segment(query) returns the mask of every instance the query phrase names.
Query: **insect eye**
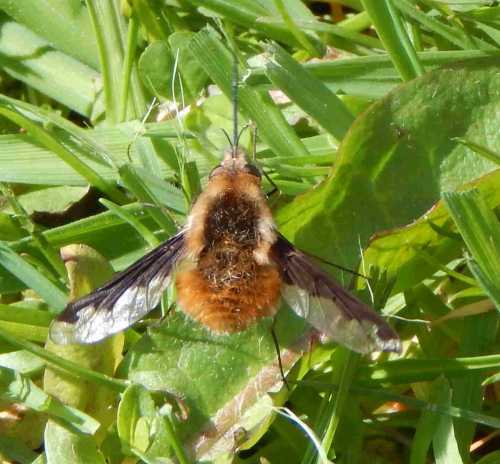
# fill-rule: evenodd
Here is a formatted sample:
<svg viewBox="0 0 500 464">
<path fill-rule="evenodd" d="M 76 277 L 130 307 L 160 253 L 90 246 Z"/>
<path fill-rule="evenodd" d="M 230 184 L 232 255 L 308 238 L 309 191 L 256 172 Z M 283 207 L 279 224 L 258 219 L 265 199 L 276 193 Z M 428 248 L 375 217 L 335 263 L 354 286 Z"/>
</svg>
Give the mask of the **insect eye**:
<svg viewBox="0 0 500 464">
<path fill-rule="evenodd" d="M 246 164 L 244 168 L 245 172 L 259 178 L 261 178 L 261 174 L 257 167 L 254 165 L 250 164 Z"/>
</svg>

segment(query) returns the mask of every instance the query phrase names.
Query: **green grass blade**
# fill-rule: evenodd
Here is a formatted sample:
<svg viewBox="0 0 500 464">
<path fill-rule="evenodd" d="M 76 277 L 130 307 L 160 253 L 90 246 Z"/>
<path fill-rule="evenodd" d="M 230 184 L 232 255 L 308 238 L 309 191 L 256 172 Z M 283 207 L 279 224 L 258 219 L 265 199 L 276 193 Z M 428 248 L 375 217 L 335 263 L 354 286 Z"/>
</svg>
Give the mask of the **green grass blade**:
<svg viewBox="0 0 500 464">
<path fill-rule="evenodd" d="M 342 370 L 339 377 L 339 386 L 333 402 L 331 402 L 331 408 L 327 424 L 322 439 L 322 444 L 327 453 L 331 453 L 334 437 L 340 422 L 343 410 L 348 406 L 350 387 L 353 381 L 357 368 L 360 357 L 357 353 L 347 352 L 347 355 L 344 361 Z M 320 460 L 318 459 L 318 464 L 321 464 Z"/>
<path fill-rule="evenodd" d="M 444 201 L 474 259 L 470 264 L 470 269 L 500 312 L 500 225 L 496 216 L 486 202 L 482 195 L 476 190 L 457 193 L 453 192 L 443 193 Z"/>
<path fill-rule="evenodd" d="M 414 437 L 411 444 L 410 457 L 409 464 L 426 464 L 427 460 L 427 455 L 439 422 L 441 416 L 438 412 L 429 408 L 423 410 L 421 415 L 418 421 Z M 445 379 L 439 378 L 430 385 L 430 390 L 428 396 L 429 403 L 436 404 L 443 404 L 447 399 L 449 387 Z"/>
<path fill-rule="evenodd" d="M 370 398 L 379 402 L 399 402 L 418 410 L 435 412 L 442 415 L 454 418 L 458 418 L 495 428 L 500 428 L 500 418 L 490 415 L 480 413 L 462 408 L 440 403 L 418 399 L 413 396 L 403 395 L 395 393 L 388 389 L 364 387 L 354 384 L 350 388 L 353 395 L 357 395 Z M 304 380 L 303 383 L 312 385 L 322 389 L 327 388 L 334 390 L 338 389 L 338 385 L 332 385 L 330 381 L 331 374 L 322 374 L 325 378 L 325 382 Z"/>
<path fill-rule="evenodd" d="M 379 39 L 361 33 L 355 32 L 341 26 L 320 21 L 313 20 L 301 21 L 297 21 L 297 25 L 303 29 L 312 31 L 318 33 L 322 33 L 331 36 L 333 40 L 338 39 L 336 40 L 342 39 L 338 46 L 352 52 L 357 52 L 360 54 L 374 53 L 370 49 L 382 49 L 383 45 Z M 283 27 L 284 24 L 266 18 L 266 23 Z"/>
<path fill-rule="evenodd" d="M 11 189 L 0 183 L 0 191 L 11 206 L 16 216 L 16 220 L 21 224 L 23 228 L 31 237 L 33 241 L 41 252 L 45 257 L 59 278 L 64 279 L 66 278 L 66 270 L 59 254 L 48 242 L 39 229 L 38 225 L 33 222 L 25 209 L 15 196 Z"/>
<path fill-rule="evenodd" d="M 20 350 L 25 350 L 50 363 L 67 373 L 71 376 L 89 381 L 101 385 L 106 386 L 114 391 L 123 392 L 129 384 L 127 381 L 111 377 L 96 371 L 83 367 L 78 364 L 63 358 L 35 344 L 28 341 L 16 338 L 0 328 L 0 341 Z"/>
<path fill-rule="evenodd" d="M 116 166 L 128 161 L 128 152 L 133 160 L 136 155 L 136 144 L 132 143 L 135 139 L 137 132 L 135 125 L 129 124 L 112 127 L 101 127 L 91 130 L 84 130 L 50 112 L 46 112 L 40 108 L 33 114 L 31 106 L 23 102 L 15 101 L 23 112 L 28 111 L 36 121 L 40 119 L 45 127 L 58 131 L 59 140 L 77 153 L 83 163 L 83 160 L 105 180 L 109 182 L 116 182 L 119 178 Z M 83 186 L 87 184 L 85 179 L 51 151 L 22 134 L 0 135 L 0 182 L 10 182 L 37 185 L 76 185 Z M 159 141 L 157 137 L 178 137 L 170 123 L 146 123 L 146 131 L 151 131 L 154 145 L 161 144 L 161 149 L 166 152 L 164 140 Z M 193 157 L 206 174 L 211 167 L 201 154 L 193 151 Z M 162 167 L 161 174 L 167 176 L 176 175 L 177 168 L 167 164 Z"/>
<path fill-rule="evenodd" d="M 88 434 L 94 434 L 101 425 L 96 420 L 84 413 L 74 408 L 64 405 L 54 398 L 51 397 L 38 387 L 30 380 L 24 376 L 10 369 L 0 367 L 0 398 L 10 402 L 14 401 L 20 402 L 30 408 L 49 415 L 54 418 L 61 419 L 81 432 Z"/>
<path fill-rule="evenodd" d="M 99 199 L 100 203 L 102 204 L 109 210 L 129 224 L 140 234 L 151 247 L 157 246 L 160 242 L 152 232 L 143 224 L 135 217 L 127 211 L 127 210 L 112 202 L 104 199 Z"/>
<path fill-rule="evenodd" d="M 24 26 L 15 22 L 3 15 L 0 15 L 0 65 L 7 74 L 46 95 L 70 109 L 75 111 L 86 117 L 95 117 L 98 110 L 100 100 L 99 93 L 99 83 L 100 75 L 94 69 L 59 51 L 51 48 L 51 44 L 35 34 Z M 46 49 L 44 53 L 39 52 Z"/>
<path fill-rule="evenodd" d="M 306 148 L 286 121 L 280 110 L 276 107 L 267 94 L 260 93 L 245 83 L 240 83 L 238 87 L 239 96 L 238 101 L 242 112 L 248 117 L 255 121 L 259 130 L 259 136 L 275 153 L 284 156 L 304 156 L 308 155 Z M 216 83 L 226 96 L 231 97 L 232 55 L 222 43 L 212 28 L 205 28 L 196 34 L 190 42 L 189 47 L 193 55 L 211 78 Z M 246 74 L 240 72 L 240 77 Z"/>
<path fill-rule="evenodd" d="M 308 37 L 296 24 L 294 20 L 290 14 L 283 0 L 273 0 L 274 4 L 281 15 L 288 29 L 294 36 L 298 43 L 300 43 L 304 49 L 312 56 L 320 56 L 323 54 L 323 50 L 319 49 Z"/>
<path fill-rule="evenodd" d="M 177 230 L 176 226 L 171 217 L 162 210 L 163 205 L 159 199 L 151 189 L 149 188 L 150 184 L 147 180 L 147 173 L 131 165 L 124 165 L 120 170 L 120 174 L 124 183 L 136 196 L 139 200 L 150 205 L 156 205 L 147 209 L 151 216 L 166 233 L 173 234 Z"/>
<path fill-rule="evenodd" d="M 0 304 L 0 320 L 28 324 L 28 323 L 47 328 L 52 319 L 52 315 L 48 311 L 33 308 L 14 305 Z"/>
<path fill-rule="evenodd" d="M 117 202 L 122 203 L 126 200 L 123 194 L 115 187 L 103 179 L 98 172 L 85 163 L 71 150 L 60 141 L 61 137 L 52 133 L 51 126 L 45 127 L 40 123 L 40 118 L 42 121 L 53 122 L 56 126 L 62 119 L 63 123 L 62 129 L 65 130 L 73 126 L 62 118 L 50 115 L 28 104 L 4 96 L 0 96 L 0 113 L 29 132 L 32 137 L 40 144 L 54 153 L 83 177 L 92 185 L 99 189 Z M 76 136 L 84 145 L 88 141 L 83 132 L 75 127 L 70 134 L 66 134 L 76 148 L 76 145 L 72 137 Z"/>
<path fill-rule="evenodd" d="M 67 296 L 56 286 L 49 280 L 24 260 L 7 245 L 0 242 L 0 265 L 6 269 L 29 287 L 36 291 L 47 303 L 54 310 L 59 311 L 63 309 L 67 300 Z"/>
<path fill-rule="evenodd" d="M 326 453 L 335 457 L 335 452 L 332 447 L 333 440 L 347 397 L 357 365 L 358 357 L 345 348 L 340 348 L 334 352 L 329 363 L 333 366 L 332 372 L 328 376 L 328 380 L 330 387 L 323 398 L 318 411 L 318 417 L 315 421 L 314 427 L 315 433 L 321 438 L 321 445 Z M 322 464 L 321 457 L 313 443 L 310 443 L 301 461 L 302 464 Z"/>
<path fill-rule="evenodd" d="M 99 69 L 99 65 L 97 45 L 88 13 L 83 2 L 69 2 L 65 0 L 28 0 L 18 1 L 0 0 L 0 8 L 19 23 L 24 25 L 32 31 L 42 37 L 55 48 L 97 70 Z"/>
<path fill-rule="evenodd" d="M 471 41 L 470 37 L 461 29 L 446 25 L 433 16 L 427 14 L 421 10 L 407 0 L 393 0 L 395 5 L 401 12 L 419 23 L 432 33 L 440 36 L 451 43 L 460 48 L 466 50 L 470 49 Z M 480 39 L 474 37 L 474 42 L 475 48 L 483 50 L 494 50 L 495 47 Z"/>
<path fill-rule="evenodd" d="M 284 50 L 275 43 L 268 50 L 270 56 L 266 66 L 266 73 L 271 82 L 282 90 L 299 106 L 310 115 L 326 130 L 338 140 L 342 140 L 354 120 L 353 116 L 340 99 L 333 93 L 317 78 L 298 63 Z"/>
<path fill-rule="evenodd" d="M 479 155 L 484 157 L 484 158 L 489 160 L 500 166 L 500 154 L 488 148 L 483 145 L 461 138 L 456 138 L 455 140 L 469 148 Z"/>
<path fill-rule="evenodd" d="M 127 110 L 129 99 L 131 81 L 133 66 L 137 48 L 139 24 L 133 15 L 129 19 L 127 37 L 127 44 L 123 66 L 121 82 L 120 104 L 119 117 L 119 121 L 122 122 L 127 119 Z"/>
<path fill-rule="evenodd" d="M 0 328 L 4 330 L 13 336 L 26 340 L 34 342 L 42 343 L 46 341 L 48 333 L 48 328 L 34 325 L 26 324 L 22 324 L 14 322 L 10 322 L 0 321 Z"/>
<path fill-rule="evenodd" d="M 395 383 L 409 383 L 415 381 L 422 381 L 432 379 L 442 374 L 453 375 L 458 376 L 469 370 L 486 370 L 500 367 L 500 355 L 489 355 L 457 358 L 441 359 L 403 359 L 385 362 L 381 362 L 375 365 L 363 366 L 359 369 L 359 380 L 364 383 L 373 384 L 392 382 Z"/>
<path fill-rule="evenodd" d="M 435 434 L 433 438 L 433 447 L 436 464 L 460 464 L 463 462 L 460 453 L 459 448 L 455 434 L 453 421 L 450 417 L 442 416 L 437 421 Z M 443 396 L 446 395 L 445 400 L 445 405 L 451 406 L 451 402 L 452 392 L 447 382 L 443 384 L 444 392 L 442 392 Z"/>
<path fill-rule="evenodd" d="M 223 0 L 189 0 L 189 2 L 197 6 L 210 10 L 234 23 L 249 29 L 256 29 L 265 33 L 269 38 L 295 46 L 301 47 L 300 42 L 297 42 L 296 38 L 288 28 L 285 23 L 281 21 L 277 24 L 268 22 L 266 18 L 280 18 L 272 2 L 256 2 L 252 0 L 243 0 L 236 2 L 230 2 Z M 294 21 L 301 28 L 301 20 L 311 20 L 314 16 L 302 5 L 298 5 L 294 0 Z M 307 38 L 312 41 L 317 40 L 312 36 Z M 284 3 L 290 8 L 290 0 Z"/>
<path fill-rule="evenodd" d="M 401 19 L 391 0 L 362 0 L 363 5 L 370 16 L 381 40 L 389 54 L 396 68 L 399 72 L 403 80 L 407 81 L 423 74 L 423 68 L 403 26 Z"/>
<path fill-rule="evenodd" d="M 100 0 L 86 0 L 87 6 L 93 26 L 99 52 L 99 58 L 104 90 L 105 100 L 106 120 L 111 124 L 119 122 L 119 104 L 120 100 L 119 89 L 121 88 L 119 76 L 123 67 L 123 50 L 119 33 L 116 29 L 116 24 L 112 12 L 114 5 L 114 0 L 104 2 Z"/>
<path fill-rule="evenodd" d="M 106 116 L 107 121 L 113 124 L 118 122 L 120 118 L 122 79 L 124 67 L 126 40 L 126 35 L 124 21 L 120 11 L 119 1 L 113 0 L 86 0 L 87 5 L 94 29 L 97 41 L 105 96 Z M 145 110 L 145 100 L 136 70 L 134 68 L 131 72 L 130 85 L 130 94 L 132 101 L 130 118 L 135 119 L 140 118 Z M 132 38 L 136 35 L 131 32 Z M 129 47 L 129 52 L 133 51 Z M 131 65 L 130 61 L 127 66 Z"/>
<path fill-rule="evenodd" d="M 476 461 L 476 464 L 496 464 L 500 462 L 500 450 L 498 450 L 490 453 Z"/>
</svg>

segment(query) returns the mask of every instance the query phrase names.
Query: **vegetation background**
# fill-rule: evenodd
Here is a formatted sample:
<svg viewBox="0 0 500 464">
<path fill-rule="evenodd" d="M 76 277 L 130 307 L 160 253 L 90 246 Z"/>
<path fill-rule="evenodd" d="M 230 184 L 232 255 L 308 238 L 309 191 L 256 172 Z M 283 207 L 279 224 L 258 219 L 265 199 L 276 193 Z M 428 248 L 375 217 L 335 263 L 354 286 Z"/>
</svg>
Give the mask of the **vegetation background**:
<svg viewBox="0 0 500 464">
<path fill-rule="evenodd" d="M 500 361 L 498 331 L 500 303 L 500 71 L 500 4 L 491 0 L 349 0 L 329 1 L 265 0 L 0 0 L 0 183 L 0 453 L 4 462 L 49 463 L 282 462 L 491 464 L 500 462 Z M 308 346 L 308 330 L 283 307 L 277 325 L 291 391 L 281 388 L 267 321 L 235 337 L 214 337 L 173 310 L 166 321 L 146 321 L 98 346 L 60 347 L 47 341 L 48 325 L 69 299 L 86 293 L 174 232 L 227 144 L 221 129 L 231 130 L 231 48 L 238 53 L 241 126 L 251 122 L 258 128 L 256 160 L 279 190 L 269 196 L 281 231 L 298 246 L 325 261 L 324 266 L 383 313 L 403 338 L 403 354 L 361 357 L 335 345 Z M 369 283 L 328 265 L 329 261 L 369 275 Z M 173 297 L 167 293 L 157 315 L 165 314 Z M 241 142 L 253 152 L 250 129 Z"/>
</svg>

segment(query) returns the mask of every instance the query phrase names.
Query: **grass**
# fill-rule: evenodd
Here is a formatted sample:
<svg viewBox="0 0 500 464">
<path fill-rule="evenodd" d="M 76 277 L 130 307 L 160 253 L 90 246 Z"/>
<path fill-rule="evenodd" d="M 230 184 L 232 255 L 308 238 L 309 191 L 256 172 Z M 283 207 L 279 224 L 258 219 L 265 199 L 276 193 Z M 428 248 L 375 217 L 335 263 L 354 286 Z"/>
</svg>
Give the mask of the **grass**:
<svg viewBox="0 0 500 464">
<path fill-rule="evenodd" d="M 448 464 L 499 462 L 499 263 L 500 150 L 499 5 L 495 1 L 355 0 L 332 2 L 190 0 L 176 3 L 135 0 L 128 2 L 93 0 L 68 4 L 55 0 L 0 1 L 0 115 L 0 457 L 10 463 L 166 462 L 299 462 Z M 256 159 L 269 178 L 263 180 L 265 191 L 280 190 L 269 197 L 279 229 L 300 248 L 323 260 L 325 268 L 382 312 L 400 335 L 404 347 L 402 355 L 376 354 L 366 359 L 333 344 L 311 344 L 309 328 L 283 308 L 275 322 L 290 390 L 281 387 L 267 320 L 238 335 L 213 336 L 175 310 L 164 321 L 156 312 L 129 330 L 95 346 L 58 346 L 46 340 L 49 324 L 68 299 L 84 294 L 124 267 L 176 231 L 228 142 L 220 129 L 232 132 L 231 81 L 234 45 L 238 56 L 240 128 L 251 122 L 257 129 Z M 330 261 L 370 277 L 368 283 L 329 265 Z M 241 145 L 253 152 L 252 130 L 243 131 Z M 175 296 L 167 291 L 162 303 L 162 315 L 175 303 Z"/>
</svg>

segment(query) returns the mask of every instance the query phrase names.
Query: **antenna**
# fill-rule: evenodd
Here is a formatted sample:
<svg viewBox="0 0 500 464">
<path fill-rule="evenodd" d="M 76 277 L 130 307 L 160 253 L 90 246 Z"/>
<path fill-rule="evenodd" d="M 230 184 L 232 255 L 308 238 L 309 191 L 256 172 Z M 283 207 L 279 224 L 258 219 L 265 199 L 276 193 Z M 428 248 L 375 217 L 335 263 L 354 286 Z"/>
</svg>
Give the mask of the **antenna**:
<svg viewBox="0 0 500 464">
<path fill-rule="evenodd" d="M 235 158 L 237 153 L 239 137 L 238 128 L 238 66 L 238 61 L 234 42 L 233 44 L 232 52 L 233 58 L 232 80 L 231 85 L 231 93 L 233 109 L 233 142 L 231 143 L 232 147 L 232 157 Z"/>
</svg>

